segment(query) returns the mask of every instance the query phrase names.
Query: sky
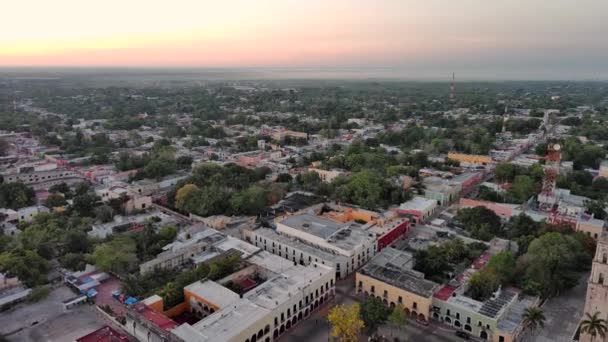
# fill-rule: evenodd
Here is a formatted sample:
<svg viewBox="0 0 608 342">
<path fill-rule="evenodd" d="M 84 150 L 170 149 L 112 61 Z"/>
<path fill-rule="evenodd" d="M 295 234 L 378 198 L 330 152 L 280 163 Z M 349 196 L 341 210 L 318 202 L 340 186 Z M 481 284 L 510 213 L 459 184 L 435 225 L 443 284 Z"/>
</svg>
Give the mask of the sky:
<svg viewBox="0 0 608 342">
<path fill-rule="evenodd" d="M 0 24 L 0 66 L 152 67 L 257 68 L 345 68 L 351 70 L 379 69 L 414 77 L 449 75 L 454 72 L 463 77 L 510 78 L 563 78 L 608 79 L 608 1 L 602 0 L 223 0 L 115 0 L 93 1 L 71 0 L 20 0 L 3 2 Z"/>
</svg>

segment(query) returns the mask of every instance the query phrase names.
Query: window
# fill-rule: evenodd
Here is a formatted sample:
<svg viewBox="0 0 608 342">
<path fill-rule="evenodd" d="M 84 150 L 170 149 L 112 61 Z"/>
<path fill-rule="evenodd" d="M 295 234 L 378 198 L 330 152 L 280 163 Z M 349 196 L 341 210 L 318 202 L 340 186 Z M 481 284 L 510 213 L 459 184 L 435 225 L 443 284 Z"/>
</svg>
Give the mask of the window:
<svg viewBox="0 0 608 342">
<path fill-rule="evenodd" d="M 388 294 L 387 290 L 384 290 L 383 296 L 386 298 L 387 296 L 388 298 Z"/>
<path fill-rule="evenodd" d="M 398 303 L 400 304 L 404 303 L 403 302 L 402 296 L 399 296 L 398 299 Z"/>
<path fill-rule="evenodd" d="M 451 315 L 450 310 L 451 309 L 447 309 L 446 314 L 448 316 L 450 316 Z"/>
<path fill-rule="evenodd" d="M 607 253 L 603 253 L 602 259 L 602 263 L 608 263 L 608 255 Z"/>
<path fill-rule="evenodd" d="M 471 323 L 471 318 L 469 317 L 467 317 L 467 323 L 471 324 L 469 323 Z"/>
<path fill-rule="evenodd" d="M 459 319 L 460 319 L 460 314 L 458 313 L 456 313 L 456 318 Z"/>
<path fill-rule="evenodd" d="M 375 286 L 371 286 L 371 290 L 369 290 L 373 293 L 375 293 Z"/>
</svg>

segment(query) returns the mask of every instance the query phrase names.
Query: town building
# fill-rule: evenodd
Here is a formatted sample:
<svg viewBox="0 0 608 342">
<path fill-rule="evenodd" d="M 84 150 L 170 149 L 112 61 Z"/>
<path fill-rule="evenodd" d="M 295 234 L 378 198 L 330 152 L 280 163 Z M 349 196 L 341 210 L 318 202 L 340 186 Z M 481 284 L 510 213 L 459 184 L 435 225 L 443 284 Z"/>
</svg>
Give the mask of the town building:
<svg viewBox="0 0 608 342">
<path fill-rule="evenodd" d="M 310 172 L 314 172 L 318 174 L 321 181 L 328 183 L 330 183 L 336 178 L 340 176 L 344 176 L 348 174 L 346 171 L 336 169 L 328 170 L 321 169 L 317 168 L 309 168 L 308 171 Z"/>
<path fill-rule="evenodd" d="M 247 233 L 251 242 L 273 253 L 294 261 L 306 264 L 315 259 L 335 266 L 335 270 L 337 277 L 341 278 L 355 271 L 380 250 L 407 232 L 409 228 L 409 220 L 401 217 L 395 212 L 378 213 L 366 210 L 327 203 L 322 203 L 302 210 L 291 215 L 280 217 L 275 220 L 276 234 L 263 229 L 253 230 Z"/>
<path fill-rule="evenodd" d="M 76 339 L 76 342 L 129 342 L 129 337 L 125 334 L 116 330 L 110 326 L 106 325 L 86 335 Z"/>
<path fill-rule="evenodd" d="M 400 206 L 394 209 L 394 210 L 400 214 L 409 216 L 417 223 L 425 220 L 431 216 L 435 213 L 438 207 L 436 200 L 417 196 L 410 200 L 401 204 Z"/>
<path fill-rule="evenodd" d="M 460 185 L 453 183 L 449 180 L 432 176 L 434 177 L 428 177 L 423 179 L 423 184 L 425 185 L 424 196 L 430 199 L 436 200 L 439 205 L 443 206 L 451 202 L 457 198 L 460 192 Z"/>
<path fill-rule="evenodd" d="M 495 238 L 490 243 L 490 247 L 479 257 L 474 261 L 470 267 L 450 282 L 439 289 L 433 296 L 432 318 L 445 324 L 466 332 L 482 340 L 497 342 L 509 342 L 516 341 L 523 328 L 523 314 L 527 308 L 538 304 L 538 298 L 524 296 L 519 289 L 511 288 L 499 289 L 488 299 L 480 301 L 468 296 L 468 281 L 473 275 L 484 267 L 493 255 L 513 249 L 509 241 Z"/>
<path fill-rule="evenodd" d="M 599 313 L 599 319 L 608 320 L 608 234 L 604 233 L 599 237 L 595 255 L 593 260 L 591 274 L 588 283 L 584 313 L 592 314 Z M 608 342 L 608 335 L 601 337 L 594 337 L 587 333 L 581 333 L 579 340 L 582 342 Z"/>
<path fill-rule="evenodd" d="M 439 285 L 429 280 L 425 280 L 423 273 L 413 270 L 414 262 L 412 254 L 389 247 L 381 251 L 356 273 L 356 285 L 357 293 L 366 296 L 375 296 L 386 305 L 392 308 L 396 306 L 402 307 L 408 315 L 421 321 L 425 321 L 429 319 L 432 308 L 432 300 L 434 292 L 438 289 Z"/>
<path fill-rule="evenodd" d="M 576 226 L 575 230 L 583 233 L 595 239 L 596 240 L 604 234 L 605 228 L 605 220 L 596 219 L 590 216 L 585 214 L 580 216 L 576 222 Z"/>
<path fill-rule="evenodd" d="M 475 155 L 458 153 L 454 153 L 450 152 L 446 158 L 457 161 L 463 164 L 478 165 L 487 165 L 492 163 L 492 159 L 488 156 L 482 155 Z"/>
</svg>

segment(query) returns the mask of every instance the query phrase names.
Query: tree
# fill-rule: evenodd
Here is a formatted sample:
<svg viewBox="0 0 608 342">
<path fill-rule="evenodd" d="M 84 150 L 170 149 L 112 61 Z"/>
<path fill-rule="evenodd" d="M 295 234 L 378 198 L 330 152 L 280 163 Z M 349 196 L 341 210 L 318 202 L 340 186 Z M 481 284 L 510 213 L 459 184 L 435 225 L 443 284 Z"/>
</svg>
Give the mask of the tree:
<svg viewBox="0 0 608 342">
<path fill-rule="evenodd" d="M 530 243 L 527 253 L 521 256 L 518 261 L 518 268 L 522 269 L 522 276 L 518 279 L 525 284 L 534 284 L 533 288 L 538 291 L 535 295 L 541 295 L 546 298 L 556 295 L 567 289 L 571 288 L 577 284 L 579 279 L 579 273 L 588 268 L 591 260 L 591 255 L 575 237 L 557 232 L 550 232 L 541 236 Z"/>
<path fill-rule="evenodd" d="M 33 189 L 23 184 L 23 183 L 18 182 L 16 183 L 4 183 L 0 184 L 0 208 L 8 208 L 16 210 L 28 206 L 35 204 L 35 193 Z"/>
<path fill-rule="evenodd" d="M 48 271 L 48 262 L 37 253 L 31 250 L 19 250 L 12 252 L 7 252 L 0 254 L 0 271 L 6 273 L 10 276 L 15 276 L 18 278 L 29 287 L 32 287 L 46 283 L 46 274 Z"/>
<path fill-rule="evenodd" d="M 374 209 L 383 206 L 384 202 L 384 191 L 383 187 L 384 183 L 384 178 L 380 176 L 377 172 L 370 170 L 364 170 L 355 173 L 349 178 L 347 183 L 339 187 L 337 191 L 339 198 L 343 201 L 356 204 L 369 209 Z"/>
<path fill-rule="evenodd" d="M 9 146 L 9 144 L 4 139 L 0 139 L 0 156 L 6 156 Z"/>
<path fill-rule="evenodd" d="M 278 175 L 276 181 L 278 183 L 291 183 L 292 179 L 292 177 L 290 174 L 286 173 L 282 173 Z"/>
<path fill-rule="evenodd" d="M 374 332 L 378 326 L 386 322 L 390 313 L 390 311 L 386 305 L 384 305 L 382 301 L 376 297 L 367 297 L 363 302 L 361 306 L 361 312 L 362 318 L 367 328 L 370 333 Z"/>
<path fill-rule="evenodd" d="M 479 301 L 484 301 L 490 297 L 498 288 L 500 285 L 497 274 L 492 270 L 485 270 L 485 269 L 473 274 L 469 281 L 469 290 L 471 294 L 471 297 Z"/>
<path fill-rule="evenodd" d="M 523 319 L 522 323 L 524 328 L 529 330 L 533 333 L 537 328 L 544 328 L 545 317 L 543 312 L 540 308 L 536 307 L 529 307 L 526 308 L 522 317 Z"/>
<path fill-rule="evenodd" d="M 515 178 L 508 192 L 513 202 L 519 203 L 523 203 L 527 201 L 536 191 L 534 182 L 531 177 L 524 175 L 519 175 L 515 177 Z"/>
<path fill-rule="evenodd" d="M 199 189 L 196 185 L 192 184 L 188 183 L 190 184 L 186 184 L 180 188 L 179 189 L 176 193 L 175 198 L 175 204 L 178 209 L 183 209 L 188 201 L 189 201 L 192 195 L 196 193 Z"/>
<path fill-rule="evenodd" d="M 248 188 L 233 195 L 230 199 L 230 207 L 234 214 L 239 215 L 258 215 L 267 204 L 268 200 L 268 194 L 264 189 L 256 185 L 253 185 Z"/>
<path fill-rule="evenodd" d="M 406 324 L 407 322 L 407 317 L 404 310 L 403 306 L 400 304 L 396 306 L 395 306 L 392 311 L 388 317 L 388 321 L 394 326 L 397 327 L 398 331 L 401 332 L 401 331 Z"/>
<path fill-rule="evenodd" d="M 607 214 L 606 212 L 607 204 L 605 201 L 601 200 L 599 201 L 586 201 L 585 204 L 585 211 L 590 214 L 594 215 L 595 218 L 602 220 L 606 218 Z"/>
<path fill-rule="evenodd" d="M 303 189 L 307 191 L 315 191 L 318 186 L 321 182 L 320 176 L 317 172 L 311 171 L 313 172 L 305 172 L 297 175 L 296 177 L 296 181 L 302 188 Z"/>
<path fill-rule="evenodd" d="M 524 213 L 522 213 L 516 216 L 513 216 L 505 226 L 505 231 L 507 236 L 512 239 L 527 235 L 537 235 L 540 225 L 529 216 Z"/>
<path fill-rule="evenodd" d="M 586 312 L 585 318 L 581 323 L 581 332 L 588 334 L 592 336 L 592 340 L 599 336 L 602 340 L 605 338 L 608 328 L 607 321 L 599 317 L 600 313 L 596 312 L 592 315 Z"/>
<path fill-rule="evenodd" d="M 502 163 L 497 165 L 494 171 L 494 175 L 497 181 L 504 182 L 508 182 L 513 180 L 514 179 L 518 172 L 517 168 L 515 165 L 508 163 Z"/>
<path fill-rule="evenodd" d="M 125 275 L 136 267 L 138 260 L 136 254 L 136 246 L 134 241 L 128 236 L 119 236 L 108 242 L 97 245 L 92 255 L 92 260 L 101 270 L 114 272 L 118 274 Z"/>
<path fill-rule="evenodd" d="M 95 211 L 96 203 L 98 200 L 97 196 L 91 193 L 84 193 L 74 197 L 73 202 L 72 208 L 79 216 L 84 217 L 91 217 L 95 216 Z"/>
<path fill-rule="evenodd" d="M 501 219 L 493 211 L 481 206 L 476 207 L 460 209 L 455 218 L 461 223 L 462 223 L 466 231 L 470 232 L 472 237 L 486 241 L 490 240 L 498 234 L 501 230 Z"/>
<path fill-rule="evenodd" d="M 102 222 L 111 222 L 114 216 L 114 210 L 111 206 L 107 205 L 103 205 L 96 207 L 94 210 L 96 219 Z"/>
<path fill-rule="evenodd" d="M 349 306 L 343 305 L 337 305 L 330 310 L 328 314 L 328 320 L 332 327 L 331 335 L 336 338 L 340 338 L 344 342 L 357 342 L 359 338 L 359 333 L 365 326 L 360 313 L 360 306 L 357 302 Z"/>
<path fill-rule="evenodd" d="M 44 202 L 44 205 L 49 208 L 61 207 L 67 204 L 67 202 L 64 197 L 63 195 L 56 193 L 51 193 Z"/>
</svg>

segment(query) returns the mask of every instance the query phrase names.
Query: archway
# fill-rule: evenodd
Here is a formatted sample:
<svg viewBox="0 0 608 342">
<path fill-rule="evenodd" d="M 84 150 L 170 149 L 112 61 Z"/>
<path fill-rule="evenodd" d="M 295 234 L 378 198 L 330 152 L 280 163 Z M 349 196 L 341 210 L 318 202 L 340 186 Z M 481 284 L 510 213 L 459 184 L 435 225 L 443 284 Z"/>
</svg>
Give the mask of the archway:
<svg viewBox="0 0 608 342">
<path fill-rule="evenodd" d="M 282 334 L 283 334 L 285 330 L 285 326 L 283 325 L 282 324 L 279 330 L 281 335 Z"/>
<path fill-rule="evenodd" d="M 370 296 L 369 295 L 368 291 L 364 291 L 364 296 L 366 297 Z"/>
<path fill-rule="evenodd" d="M 273 333 L 273 339 L 274 339 L 278 338 L 279 334 L 279 332 L 276 328 Z"/>
<path fill-rule="evenodd" d="M 270 329 L 270 326 L 268 325 L 266 325 L 264 329 L 264 334 L 265 334 L 269 333 Z"/>
<path fill-rule="evenodd" d="M 396 304 L 394 302 L 390 302 L 390 308 L 393 309 L 395 308 Z"/>
<path fill-rule="evenodd" d="M 388 306 L 388 301 L 386 299 L 382 299 L 384 300 L 382 301 L 385 306 Z"/>
<path fill-rule="evenodd" d="M 298 320 L 301 320 L 303 317 L 303 313 L 301 312 L 299 312 L 298 316 Z"/>
<path fill-rule="evenodd" d="M 303 315 L 308 316 L 309 314 L 309 309 L 308 308 L 305 310 L 305 314 Z"/>
<path fill-rule="evenodd" d="M 260 329 L 257 335 L 257 339 L 261 339 L 263 337 L 264 333 L 262 329 Z"/>
<path fill-rule="evenodd" d="M 488 339 L 488 335 L 487 332 L 482 330 L 480 334 L 480 338 L 484 340 L 487 340 Z"/>
<path fill-rule="evenodd" d="M 415 318 L 417 317 L 417 313 L 414 309 L 412 312 L 411 310 L 411 316 Z"/>
<path fill-rule="evenodd" d="M 291 327 L 291 321 L 287 321 L 286 325 L 286 329 L 290 329 Z"/>
<path fill-rule="evenodd" d="M 459 327 L 461 327 L 461 323 L 457 320 L 454 322 L 454 326 L 461 328 Z"/>
<path fill-rule="evenodd" d="M 292 320 L 292 326 L 296 324 L 297 323 L 297 319 L 295 316 Z"/>
<path fill-rule="evenodd" d="M 450 325 L 451 325 L 452 322 L 450 317 L 445 317 L 444 322 Z"/>
<path fill-rule="evenodd" d="M 426 321 L 426 318 L 424 314 L 419 314 L 418 316 L 418 320 L 422 321 Z"/>
<path fill-rule="evenodd" d="M 409 308 L 405 308 L 405 314 L 409 316 L 410 315 L 410 311 Z"/>
<path fill-rule="evenodd" d="M 438 313 L 434 312 L 436 313 L 433 313 L 433 318 L 439 320 L 440 317 Z"/>
<path fill-rule="evenodd" d="M 472 328 L 469 324 L 465 324 L 464 326 L 464 330 L 465 330 L 469 332 L 473 331 L 472 330 Z"/>
</svg>

